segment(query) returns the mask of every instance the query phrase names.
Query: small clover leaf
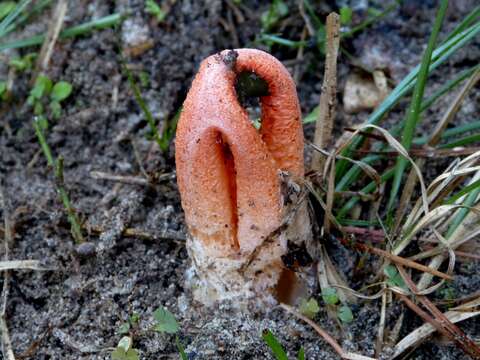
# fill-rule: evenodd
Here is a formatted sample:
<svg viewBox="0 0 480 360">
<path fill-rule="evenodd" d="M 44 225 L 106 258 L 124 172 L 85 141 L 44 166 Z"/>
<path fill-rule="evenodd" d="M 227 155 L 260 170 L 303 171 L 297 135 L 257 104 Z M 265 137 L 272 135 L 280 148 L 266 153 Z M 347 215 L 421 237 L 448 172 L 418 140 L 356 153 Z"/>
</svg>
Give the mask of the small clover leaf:
<svg viewBox="0 0 480 360">
<path fill-rule="evenodd" d="M 153 314 L 156 324 L 154 330 L 158 332 L 163 332 L 172 334 L 177 333 L 179 329 L 179 325 L 174 316 L 170 311 L 163 307 L 159 307 Z"/>
</svg>

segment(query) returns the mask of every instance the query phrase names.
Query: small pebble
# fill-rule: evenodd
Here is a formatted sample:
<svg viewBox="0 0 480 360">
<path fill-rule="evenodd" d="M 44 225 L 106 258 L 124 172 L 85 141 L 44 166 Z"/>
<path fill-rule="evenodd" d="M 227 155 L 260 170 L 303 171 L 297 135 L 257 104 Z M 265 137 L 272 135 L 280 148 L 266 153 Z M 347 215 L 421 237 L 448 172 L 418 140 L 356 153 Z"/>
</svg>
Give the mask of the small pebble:
<svg viewBox="0 0 480 360">
<path fill-rule="evenodd" d="M 80 244 L 76 247 L 76 253 L 79 255 L 84 257 L 94 255 L 96 252 L 96 247 L 94 243 L 89 242 L 85 242 Z"/>
</svg>

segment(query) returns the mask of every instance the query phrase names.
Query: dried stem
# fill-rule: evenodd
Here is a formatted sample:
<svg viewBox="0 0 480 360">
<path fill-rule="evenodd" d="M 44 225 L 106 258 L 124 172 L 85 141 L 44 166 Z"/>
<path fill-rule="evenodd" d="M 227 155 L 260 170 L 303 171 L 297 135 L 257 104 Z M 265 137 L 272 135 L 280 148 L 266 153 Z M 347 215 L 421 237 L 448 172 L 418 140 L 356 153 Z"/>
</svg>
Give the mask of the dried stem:
<svg viewBox="0 0 480 360">
<path fill-rule="evenodd" d="M 406 296 L 402 294 L 398 294 L 399 296 L 405 303 L 410 308 L 426 321 L 427 321 L 439 331 L 460 347 L 463 351 L 471 356 L 475 359 L 480 359 L 480 347 L 473 341 L 459 328 L 448 319 L 426 296 L 420 295 L 416 296 L 416 298 L 425 308 L 429 310 L 433 317 L 427 313 L 415 304 Z M 408 286 L 413 293 L 417 294 L 419 290 L 408 274 L 407 274 L 402 266 L 398 266 L 398 270 Z"/>
<path fill-rule="evenodd" d="M 288 312 L 292 314 L 296 317 L 304 321 L 312 327 L 327 343 L 333 347 L 333 348 L 342 359 L 363 360 L 371 360 L 374 358 L 364 356 L 357 354 L 345 351 L 343 349 L 337 341 L 323 329 L 309 318 L 303 315 L 298 312 L 292 307 L 288 305 L 281 303 L 280 306 Z"/>
<path fill-rule="evenodd" d="M 322 93 L 320 97 L 319 109 L 319 113 L 316 124 L 314 143 L 318 148 L 325 149 L 330 145 L 333 125 L 335 119 L 336 97 L 337 73 L 337 59 L 340 39 L 339 32 L 340 24 L 339 15 L 335 13 L 331 13 L 327 18 L 326 23 L 326 54 L 324 78 L 322 88 Z M 311 168 L 315 171 L 321 171 L 324 163 L 324 159 L 320 153 L 314 151 L 313 155 Z"/>
<path fill-rule="evenodd" d="M 7 300 L 9 292 L 9 282 L 10 274 L 8 270 L 3 273 L 3 286 L 1 303 L 0 308 L 0 326 L 3 357 L 7 360 L 15 360 L 13 349 L 10 339 L 9 332 L 5 317 L 7 304 Z M 0 198 L 3 204 L 4 226 L 4 260 L 9 261 L 9 245 L 13 239 L 10 218 L 9 205 L 2 184 L 0 184 Z"/>
<path fill-rule="evenodd" d="M 57 4 L 53 12 L 52 16 L 52 20 L 50 24 L 41 49 L 39 57 L 38 57 L 36 73 L 41 73 L 45 72 L 48 67 L 53 51 L 55 45 L 60 33 L 64 21 L 68 6 L 67 0 L 58 0 Z"/>
<path fill-rule="evenodd" d="M 405 267 L 413 268 L 420 271 L 428 273 L 446 280 L 453 280 L 453 276 L 444 273 L 437 270 L 411 260 L 393 254 L 387 251 L 356 242 L 352 245 L 358 250 L 371 253 L 385 258 L 397 264 L 407 266 Z M 342 240 L 342 243 L 347 246 L 350 245 L 346 240 Z"/>
</svg>

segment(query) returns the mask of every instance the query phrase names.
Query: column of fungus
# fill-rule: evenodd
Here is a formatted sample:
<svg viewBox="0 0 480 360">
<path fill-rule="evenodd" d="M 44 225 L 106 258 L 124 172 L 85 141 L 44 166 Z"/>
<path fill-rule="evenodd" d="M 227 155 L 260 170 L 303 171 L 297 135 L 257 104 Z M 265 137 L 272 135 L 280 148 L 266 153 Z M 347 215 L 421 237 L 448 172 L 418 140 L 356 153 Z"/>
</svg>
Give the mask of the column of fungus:
<svg viewBox="0 0 480 360">
<path fill-rule="evenodd" d="M 176 162 L 178 183 L 189 232 L 187 249 L 192 261 L 189 281 L 196 299 L 206 304 L 219 300 L 231 299 L 240 303 L 254 298 L 262 303 L 274 301 L 275 288 L 284 269 L 281 257 L 286 254 L 288 242 L 299 244 L 311 236 L 311 228 L 305 198 L 302 194 L 302 180 L 304 175 L 303 138 L 300 109 L 294 82 L 288 72 L 280 62 L 266 52 L 250 49 L 224 51 L 203 61 L 186 98 L 176 133 Z M 268 94 L 261 97 L 261 127 L 257 130 L 252 124 L 245 109 L 240 105 L 235 88 L 237 76 L 246 72 L 255 74 L 268 84 Z"/>
</svg>

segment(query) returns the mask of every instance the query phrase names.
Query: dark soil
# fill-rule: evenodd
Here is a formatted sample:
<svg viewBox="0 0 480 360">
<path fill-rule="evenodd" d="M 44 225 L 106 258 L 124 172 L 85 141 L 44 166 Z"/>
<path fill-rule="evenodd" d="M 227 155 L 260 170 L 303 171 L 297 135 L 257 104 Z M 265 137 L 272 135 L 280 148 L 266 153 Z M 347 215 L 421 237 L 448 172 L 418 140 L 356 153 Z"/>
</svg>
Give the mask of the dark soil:
<svg viewBox="0 0 480 360">
<path fill-rule="evenodd" d="M 271 329 L 293 358 L 303 345 L 307 359 L 339 359 L 332 349 L 308 326 L 277 308 L 253 314 L 233 310 L 228 303 L 209 310 L 192 301 L 183 281 L 189 262 L 184 245 L 186 231 L 175 178 L 167 178 L 150 187 L 93 179 L 89 173 L 99 171 L 119 175 L 166 174 L 174 172 L 174 141 L 163 155 L 151 139 L 145 116 L 137 104 L 122 66 L 121 54 L 142 42 L 151 42 L 152 48 L 136 56 L 126 55 L 125 62 L 135 75 L 145 72 L 150 80 L 141 86 L 142 94 L 160 127 L 178 111 L 201 59 L 226 48 L 245 47 L 269 48 L 253 40 L 261 31 L 260 17 L 271 1 L 242 1 L 235 14 L 231 1 L 209 0 L 177 0 L 164 22 L 159 24 L 144 9 L 144 0 L 71 0 L 65 26 L 78 24 L 116 12 L 130 11 L 130 17 L 119 27 L 57 43 L 48 72 L 49 78 L 71 82 L 74 90 L 59 120 L 50 122 L 47 139 L 55 154 L 65 158 L 65 183 L 73 202 L 85 225 L 89 245 L 76 246 L 71 236 L 67 219 L 55 190 L 55 181 L 37 142 L 32 125 L 33 113 L 27 102 L 31 72 L 15 75 L 12 102 L 0 104 L 0 173 L 14 224 L 14 241 L 10 246 L 10 259 L 40 259 L 50 271 L 12 271 L 6 318 L 17 359 L 110 359 L 110 350 L 120 340 L 119 328 L 134 313 L 140 316 L 139 328 L 133 332 L 135 348 L 140 349 L 141 359 L 178 359 L 173 336 L 149 332 L 155 308 L 164 306 L 174 313 L 181 326 L 180 340 L 186 347 L 189 359 L 271 359 L 272 355 L 261 339 L 262 329 Z M 436 1 L 418 1 L 408 0 L 384 19 L 344 43 L 345 48 L 367 66 L 384 69 L 393 83 L 397 83 L 419 62 L 434 20 Z M 379 317 L 380 301 L 361 301 L 353 307 L 355 321 L 341 329 L 322 309 L 315 320 L 348 350 L 373 357 Z M 301 62 L 288 67 L 295 74 L 302 109 L 305 115 L 318 104 L 323 74 L 323 59 L 314 47 L 308 47 Z M 476 39 L 439 69 L 429 81 L 429 93 L 452 75 L 474 64 L 480 57 L 480 40 Z M 331 243 L 328 247 L 334 259 L 340 259 L 347 278 L 357 289 L 370 282 L 377 271 L 378 260 L 373 259 L 360 275 L 353 270 L 360 256 Z M 340 134 L 343 127 L 364 122 L 369 112 L 349 115 L 343 111 L 341 91 L 353 66 L 343 54 L 339 60 L 339 107 L 335 134 Z M 408 355 L 413 359 L 467 359 L 454 345 L 433 339 Z M 459 263 L 453 287 L 457 296 L 473 293 L 480 285 L 479 263 Z M 274 30 L 286 38 L 299 40 L 304 24 L 295 1 L 287 1 L 291 12 Z M 451 1 L 442 34 L 452 29 L 475 5 L 475 0 Z M 477 88 L 469 97 L 454 122 L 458 124 L 478 119 L 480 93 Z M 45 31 L 51 17 L 48 11 L 11 37 L 22 38 Z M 443 98 L 425 116 L 423 126 L 426 132 L 437 121 L 455 94 Z M 269 51 L 288 65 L 296 62 L 297 50 L 274 45 Z M 311 1 L 322 21 L 328 12 L 337 8 L 334 1 Z M 407 309 L 401 337 L 423 323 Z M 6 79 L 8 70 L 2 56 L 12 57 L 38 50 L 30 49 L 1 53 L 0 80 Z M 478 340 L 480 324 L 471 319 L 461 325 L 466 333 Z M 400 121 L 407 102 L 403 102 L 387 118 L 385 127 Z M 403 308 L 399 304 L 390 306 L 387 328 L 391 329 Z M 358 23 L 365 19 L 364 1 L 349 1 L 361 7 L 355 12 L 354 21 Z M 444 167 L 445 161 L 431 161 L 427 170 L 435 175 Z M 122 236 L 127 227 L 144 232 L 147 236 Z M 305 127 L 308 141 L 313 137 L 313 124 Z M 388 346 L 382 357 L 389 359 Z"/>
</svg>

